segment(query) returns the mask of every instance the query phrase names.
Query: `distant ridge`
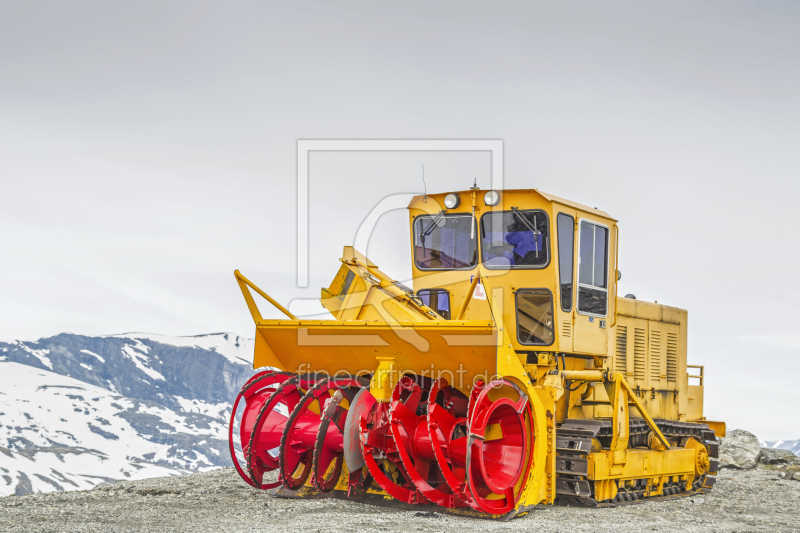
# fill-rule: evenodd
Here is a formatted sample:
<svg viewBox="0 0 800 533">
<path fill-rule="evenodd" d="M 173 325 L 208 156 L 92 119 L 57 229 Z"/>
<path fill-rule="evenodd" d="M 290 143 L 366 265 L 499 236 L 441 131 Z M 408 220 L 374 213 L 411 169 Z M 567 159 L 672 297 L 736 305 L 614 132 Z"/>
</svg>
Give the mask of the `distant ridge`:
<svg viewBox="0 0 800 533">
<path fill-rule="evenodd" d="M 782 440 L 772 441 L 760 441 L 760 446 L 764 448 L 782 449 L 791 451 L 797 455 L 800 455 L 800 438 L 795 440 L 781 441 Z"/>
</svg>

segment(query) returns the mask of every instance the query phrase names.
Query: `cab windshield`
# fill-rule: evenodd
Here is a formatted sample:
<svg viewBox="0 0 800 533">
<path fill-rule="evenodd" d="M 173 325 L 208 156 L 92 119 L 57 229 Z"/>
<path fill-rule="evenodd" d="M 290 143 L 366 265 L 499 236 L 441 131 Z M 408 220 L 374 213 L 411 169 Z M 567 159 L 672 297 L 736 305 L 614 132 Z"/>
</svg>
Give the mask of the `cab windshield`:
<svg viewBox="0 0 800 533">
<path fill-rule="evenodd" d="M 529 210 L 523 211 L 512 208 L 512 211 L 486 213 L 481 219 L 481 234 L 483 261 L 488 268 L 544 268 L 549 262 L 549 227 L 546 212 L 539 210 Z"/>
<path fill-rule="evenodd" d="M 448 215 L 440 214 L 435 216 L 425 215 L 416 217 L 413 227 L 414 233 L 414 256 L 417 267 L 422 270 L 451 269 L 471 269 L 476 265 L 478 260 L 476 231 L 473 217 L 469 215 Z"/>
</svg>

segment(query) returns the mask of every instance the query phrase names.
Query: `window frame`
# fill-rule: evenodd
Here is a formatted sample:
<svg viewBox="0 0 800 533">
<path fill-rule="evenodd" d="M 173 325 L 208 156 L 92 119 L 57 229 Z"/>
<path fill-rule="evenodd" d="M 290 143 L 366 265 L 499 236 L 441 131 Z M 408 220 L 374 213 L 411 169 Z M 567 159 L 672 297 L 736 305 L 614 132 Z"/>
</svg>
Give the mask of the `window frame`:
<svg viewBox="0 0 800 533">
<path fill-rule="evenodd" d="M 585 316 L 604 318 L 608 317 L 610 285 L 610 227 L 602 223 L 586 218 L 579 218 L 577 232 L 578 236 L 577 259 L 575 273 L 576 282 L 575 285 L 575 309 L 578 314 Z M 581 225 L 584 222 L 605 228 L 607 233 L 606 244 L 605 271 L 606 269 L 606 288 L 598 287 L 580 282 L 580 254 L 582 238 L 581 233 Z M 580 310 L 580 290 L 581 286 L 590 289 L 602 291 L 606 293 L 606 313 L 601 315 Z M 594 258 L 594 243 L 595 241 L 593 232 L 593 260 Z"/>
<path fill-rule="evenodd" d="M 570 313 L 577 308 L 576 283 L 577 274 L 575 257 L 576 247 L 576 223 L 575 216 L 567 213 L 559 212 L 556 215 L 556 225 L 558 261 L 559 301 L 560 307 L 563 312 Z M 571 284 L 572 284 L 568 309 L 564 307 L 563 294 L 562 286 L 563 282 L 561 275 L 561 242 L 558 223 L 561 216 L 568 217 L 572 223 L 572 247 L 570 256 L 571 264 Z"/>
<path fill-rule="evenodd" d="M 451 294 L 449 290 L 441 288 L 423 288 L 416 291 L 416 296 L 420 298 L 423 297 L 419 294 L 424 291 L 433 292 L 444 293 L 447 295 L 448 311 L 447 311 L 450 317 L 445 317 L 439 313 L 439 310 L 431 308 L 438 314 L 447 320 L 452 320 L 452 305 Z M 431 303 L 427 304 L 429 308 Z M 429 300 L 430 303 L 430 297 Z"/>
<path fill-rule="evenodd" d="M 556 339 L 555 316 L 554 298 L 553 293 L 550 289 L 543 287 L 529 287 L 514 290 L 515 302 L 515 313 L 514 315 L 516 323 L 516 338 L 518 343 L 523 346 L 530 346 L 543 347 L 552 346 Z M 553 323 L 551 326 L 552 334 L 552 339 L 550 343 L 546 344 L 540 344 L 527 342 L 523 342 L 520 337 L 519 324 L 519 311 L 518 298 L 520 294 L 524 294 L 530 291 L 545 291 L 550 295 L 551 311 L 551 315 Z"/>
<path fill-rule="evenodd" d="M 460 268 L 447 268 L 443 267 L 435 268 L 421 267 L 417 261 L 416 254 L 416 239 L 418 236 L 415 230 L 415 226 L 419 218 L 428 218 L 432 221 L 437 215 L 424 214 L 415 216 L 411 226 L 411 236 L 412 256 L 414 267 L 419 270 L 428 272 L 433 271 L 470 271 L 476 269 L 481 262 L 479 226 L 478 228 L 477 218 L 470 213 L 445 213 L 444 218 L 468 217 L 473 219 L 475 234 L 476 247 L 477 255 L 475 264 L 468 267 Z"/>
<path fill-rule="evenodd" d="M 494 210 L 490 210 L 480 216 L 480 222 L 477 227 L 478 233 L 480 260 L 480 264 L 485 268 L 492 270 L 541 270 L 547 268 L 552 261 L 552 255 L 550 251 L 552 239 L 552 226 L 548 212 L 543 209 L 533 209 L 519 210 L 520 213 L 526 214 L 530 212 L 538 212 L 544 215 L 547 223 L 548 234 L 547 239 L 543 239 L 543 248 L 547 254 L 547 261 L 541 265 L 523 265 L 519 266 L 509 265 L 489 265 L 485 263 L 483 247 L 483 237 L 481 231 L 484 217 L 498 214 L 513 213 L 511 209 L 502 211 Z"/>
</svg>

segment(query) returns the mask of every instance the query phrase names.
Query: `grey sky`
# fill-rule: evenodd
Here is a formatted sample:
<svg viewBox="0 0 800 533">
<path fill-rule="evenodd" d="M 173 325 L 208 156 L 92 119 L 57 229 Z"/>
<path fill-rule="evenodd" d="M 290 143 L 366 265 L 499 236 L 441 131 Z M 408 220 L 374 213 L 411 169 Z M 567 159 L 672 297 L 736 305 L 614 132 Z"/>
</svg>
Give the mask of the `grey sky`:
<svg viewBox="0 0 800 533">
<path fill-rule="evenodd" d="M 621 291 L 690 310 L 690 363 L 707 365 L 706 415 L 753 431 L 763 438 L 798 438 L 800 418 L 786 414 L 800 400 L 797 386 L 800 339 L 795 314 L 800 296 L 795 206 L 800 192 L 800 4 L 789 2 L 388 3 L 75 2 L 4 2 L 0 12 L 0 339 L 36 338 L 66 331 L 87 334 L 147 331 L 176 335 L 230 330 L 252 336 L 252 323 L 231 273 L 237 267 L 281 301 L 316 295 L 335 273 L 338 255 L 369 211 L 386 194 L 421 191 L 420 164 L 424 162 L 429 192 L 488 184 L 489 160 L 486 153 L 314 154 L 311 158 L 311 288 L 295 289 L 295 145 L 300 138 L 492 138 L 505 140 L 505 178 L 507 187 L 540 189 L 603 209 L 620 220 Z M 408 234 L 403 213 L 383 216 L 370 243 L 370 257 L 391 275 L 407 276 Z"/>
</svg>

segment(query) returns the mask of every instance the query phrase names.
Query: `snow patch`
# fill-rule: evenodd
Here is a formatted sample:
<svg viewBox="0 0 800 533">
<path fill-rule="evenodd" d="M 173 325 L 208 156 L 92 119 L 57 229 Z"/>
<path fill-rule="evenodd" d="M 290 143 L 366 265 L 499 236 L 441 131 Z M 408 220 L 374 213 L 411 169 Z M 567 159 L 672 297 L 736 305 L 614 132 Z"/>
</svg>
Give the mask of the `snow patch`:
<svg viewBox="0 0 800 533">
<path fill-rule="evenodd" d="M 220 333 L 181 337 L 142 333 L 127 333 L 111 336 L 118 338 L 123 338 L 136 341 L 141 339 L 179 347 L 193 347 L 215 352 L 221 355 L 231 362 L 237 364 L 252 365 L 254 350 L 254 339 L 249 339 L 233 333 Z"/>
<path fill-rule="evenodd" d="M 80 363 L 80 366 L 90 371 L 92 370 L 92 366 L 82 363 Z"/>
<path fill-rule="evenodd" d="M 183 412 L 198 413 L 214 417 L 218 417 L 222 416 L 226 419 L 231 406 L 231 404 L 227 402 L 216 404 L 194 399 L 195 400 L 191 400 L 178 396 L 173 397 L 177 400 Z"/>
<path fill-rule="evenodd" d="M 52 370 L 54 366 L 47 356 L 51 351 L 48 349 L 33 349 L 27 346 L 21 342 L 16 343 L 24 350 L 39 359 L 42 363 L 45 366 Z"/>
<path fill-rule="evenodd" d="M 99 355 L 95 353 L 88 350 L 82 349 L 81 352 L 92 356 L 98 359 L 101 363 L 105 363 L 105 359 Z"/>
<path fill-rule="evenodd" d="M 157 371 L 145 366 L 145 363 L 149 363 L 149 358 L 145 355 L 148 348 L 138 341 L 135 347 L 126 344 L 122 348 L 123 353 L 130 359 L 134 361 L 136 367 L 152 378 L 164 381 L 166 381 L 163 375 Z M 145 354 L 139 352 L 144 350 Z M 145 349 L 140 351 L 140 347 Z"/>
</svg>

